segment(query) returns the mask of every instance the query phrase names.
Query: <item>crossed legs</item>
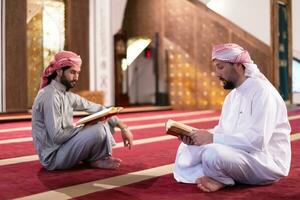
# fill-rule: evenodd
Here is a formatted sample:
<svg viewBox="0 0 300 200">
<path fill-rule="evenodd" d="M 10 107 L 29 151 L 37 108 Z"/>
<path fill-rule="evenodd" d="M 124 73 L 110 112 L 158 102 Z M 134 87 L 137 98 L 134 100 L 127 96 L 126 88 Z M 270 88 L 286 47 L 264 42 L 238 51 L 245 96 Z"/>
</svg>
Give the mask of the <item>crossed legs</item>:
<svg viewBox="0 0 300 200">
<path fill-rule="evenodd" d="M 265 166 L 254 156 L 244 151 L 220 144 L 210 144 L 202 146 L 198 146 L 181 144 L 178 150 L 175 163 L 174 174 L 175 179 L 179 182 L 190 183 L 196 183 L 199 189 L 205 192 L 213 192 L 221 189 L 228 185 L 234 185 L 235 181 L 247 184 L 256 185 L 268 184 L 278 180 L 280 177 L 280 169 L 276 167 L 275 162 L 271 170 Z"/>
</svg>

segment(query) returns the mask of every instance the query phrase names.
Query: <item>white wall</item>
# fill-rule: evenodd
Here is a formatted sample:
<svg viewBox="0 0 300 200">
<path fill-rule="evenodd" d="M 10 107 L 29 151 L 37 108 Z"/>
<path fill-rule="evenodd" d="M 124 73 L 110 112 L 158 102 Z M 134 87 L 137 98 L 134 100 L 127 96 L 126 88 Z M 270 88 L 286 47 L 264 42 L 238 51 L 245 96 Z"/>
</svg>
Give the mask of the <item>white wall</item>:
<svg viewBox="0 0 300 200">
<path fill-rule="evenodd" d="M 121 29 L 124 16 L 126 6 L 127 2 L 127 0 L 112 0 L 111 2 L 112 6 L 112 10 L 111 14 L 112 18 L 112 33 L 115 34 Z"/>
<path fill-rule="evenodd" d="M 234 23 L 260 40 L 270 46 L 270 40 L 271 42 L 270 35 L 271 37 L 270 30 L 270 0 L 212 0 L 206 5 L 211 9 L 223 16 Z M 295 0 L 298 1 L 300 0 Z"/>
<path fill-rule="evenodd" d="M 90 48 L 90 90 L 95 91 L 104 91 L 104 105 L 109 106 L 114 105 L 114 75 L 113 52 L 113 44 L 111 16 L 111 0 L 90 0 L 90 30 L 89 34 L 90 34 L 89 40 Z"/>
<path fill-rule="evenodd" d="M 142 52 L 128 68 L 129 88 L 128 95 L 129 93 L 129 102 L 132 104 L 150 104 L 148 103 L 154 104 L 155 102 L 155 81 L 154 66 L 153 59 L 148 59 L 144 57 L 143 53 Z"/>
<path fill-rule="evenodd" d="M 300 7 L 300 1 L 298 0 L 293 0 L 292 3 L 292 15 L 293 39 L 293 56 L 299 59 L 300 59 L 300 20 L 299 22 L 300 16 L 300 11 L 299 13 Z M 295 72 L 297 73 L 299 69 L 294 66 L 293 71 L 293 90 L 297 90 L 297 84 L 300 77 L 300 74 L 294 74 Z M 293 103 L 296 104 L 300 104 L 300 93 L 298 92 L 294 92 L 293 95 Z M 297 79 L 297 83 L 296 81 Z"/>
<path fill-rule="evenodd" d="M 294 56 L 300 59 L 300 11 L 300 0 L 293 0 L 292 3 L 292 18 L 293 36 L 293 44 Z"/>
<path fill-rule="evenodd" d="M 113 39 L 114 35 L 119 31 L 122 25 L 123 18 L 127 0 L 90 0 L 90 35 L 89 39 L 90 49 L 90 90 L 95 91 L 104 91 L 104 106 L 110 106 L 114 105 L 115 101 L 114 86 L 114 52 Z"/>
<path fill-rule="evenodd" d="M 203 2 L 208 2 L 208 3 L 207 6 L 216 12 L 223 16 L 248 32 L 268 45 L 272 44 L 271 43 L 271 39 L 270 14 L 270 0 L 213 0 L 209 1 L 205 0 L 200 0 Z M 292 0 L 292 24 L 293 32 L 292 30 L 293 38 L 293 52 L 294 56 L 300 59 L 300 11 L 300 0 Z"/>
<path fill-rule="evenodd" d="M 5 0 L 1 0 L 0 5 L 0 112 L 5 112 L 6 109 L 5 104 L 5 51 L 4 53 L 5 47 L 5 28 L 4 24 L 5 20 L 5 9 L 4 11 L 5 5 Z"/>
</svg>

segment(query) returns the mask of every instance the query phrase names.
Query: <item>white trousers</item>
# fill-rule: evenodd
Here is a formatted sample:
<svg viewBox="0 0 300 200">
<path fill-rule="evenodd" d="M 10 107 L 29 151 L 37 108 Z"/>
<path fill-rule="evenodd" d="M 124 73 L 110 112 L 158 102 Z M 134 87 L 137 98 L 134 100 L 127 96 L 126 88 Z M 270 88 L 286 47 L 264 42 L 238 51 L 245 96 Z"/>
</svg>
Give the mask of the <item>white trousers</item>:
<svg viewBox="0 0 300 200">
<path fill-rule="evenodd" d="M 258 158 L 244 151 L 220 144 L 211 144 L 199 146 L 192 145 L 188 145 L 181 143 L 178 149 L 176 157 L 174 171 L 173 170 L 174 177 L 178 182 L 189 183 L 195 183 L 196 179 L 203 176 L 208 176 L 226 185 L 233 185 L 235 181 L 246 184 L 260 185 L 272 183 L 279 180 L 283 175 L 277 165 L 271 160 L 264 160 L 263 164 Z"/>
</svg>

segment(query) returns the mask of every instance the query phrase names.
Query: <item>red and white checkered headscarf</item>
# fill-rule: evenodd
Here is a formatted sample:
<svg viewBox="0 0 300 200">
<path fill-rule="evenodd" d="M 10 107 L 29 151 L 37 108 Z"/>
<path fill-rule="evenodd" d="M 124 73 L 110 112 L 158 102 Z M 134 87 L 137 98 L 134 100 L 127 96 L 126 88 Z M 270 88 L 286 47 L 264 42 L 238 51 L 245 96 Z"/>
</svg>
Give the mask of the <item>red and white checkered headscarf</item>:
<svg viewBox="0 0 300 200">
<path fill-rule="evenodd" d="M 40 88 L 42 88 L 48 85 L 49 83 L 47 76 L 48 77 L 54 73 L 57 70 L 67 66 L 75 67 L 76 69 L 80 70 L 82 62 L 80 56 L 73 52 L 69 51 L 59 51 L 54 57 L 54 58 L 45 69 L 41 78 L 41 84 Z"/>
<path fill-rule="evenodd" d="M 226 44 L 222 44 L 213 46 L 212 55 L 212 60 L 216 59 L 219 60 L 226 62 L 243 64 L 244 67 L 245 65 L 245 76 L 250 77 L 257 77 L 262 79 L 266 79 L 265 77 L 260 71 L 257 66 L 253 61 L 250 56 L 248 52 L 240 46 L 236 44 L 232 43 L 228 43 Z"/>
</svg>

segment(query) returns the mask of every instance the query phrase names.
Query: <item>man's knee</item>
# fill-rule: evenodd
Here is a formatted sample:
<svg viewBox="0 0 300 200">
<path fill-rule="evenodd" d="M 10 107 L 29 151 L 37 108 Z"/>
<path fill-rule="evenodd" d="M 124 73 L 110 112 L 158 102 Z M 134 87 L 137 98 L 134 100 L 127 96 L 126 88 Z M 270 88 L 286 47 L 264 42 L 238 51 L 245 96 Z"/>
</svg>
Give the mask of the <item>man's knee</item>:
<svg viewBox="0 0 300 200">
<path fill-rule="evenodd" d="M 85 139 L 89 141 L 86 142 L 92 143 L 96 143 L 100 142 L 104 140 L 106 140 L 107 136 L 107 132 L 104 127 L 103 124 L 99 123 L 97 123 L 87 128 L 82 134 Z"/>
<path fill-rule="evenodd" d="M 227 165 L 226 166 L 232 162 L 233 159 L 234 161 L 234 155 L 231 149 L 231 148 L 221 144 L 207 144 L 209 145 L 205 145 L 203 152 L 202 159 L 203 164 L 222 167 L 223 165 Z"/>
</svg>

